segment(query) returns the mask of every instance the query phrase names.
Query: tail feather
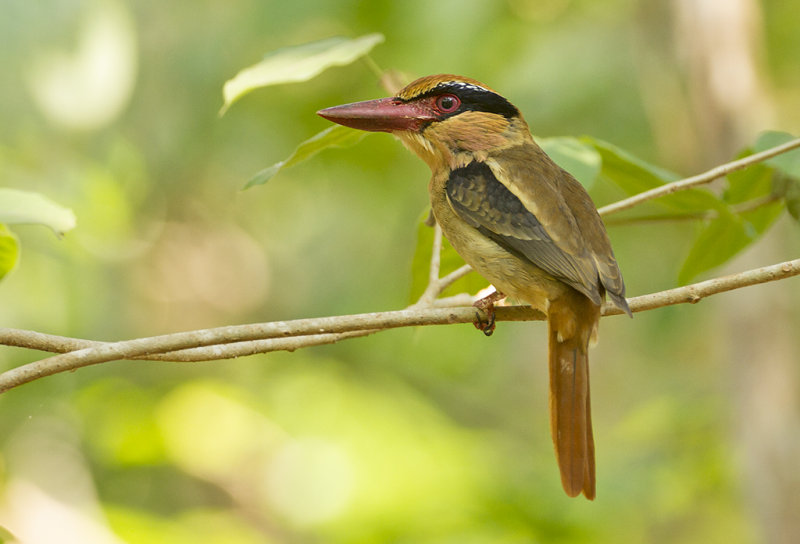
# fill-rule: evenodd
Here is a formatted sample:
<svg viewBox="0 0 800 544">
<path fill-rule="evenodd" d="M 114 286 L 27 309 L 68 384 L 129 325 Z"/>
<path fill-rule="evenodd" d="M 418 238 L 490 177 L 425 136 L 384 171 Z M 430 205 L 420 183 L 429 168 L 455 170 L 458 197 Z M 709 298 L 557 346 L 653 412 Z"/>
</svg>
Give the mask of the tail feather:
<svg viewBox="0 0 800 544">
<path fill-rule="evenodd" d="M 599 317 L 599 308 L 583 297 L 591 305 L 586 312 L 575 312 L 583 308 L 552 303 L 548 315 L 549 358 L 550 380 L 550 407 L 551 431 L 564 489 L 571 498 L 583 493 L 587 499 L 595 499 L 595 457 L 591 418 L 588 357 L 588 343 Z"/>
</svg>

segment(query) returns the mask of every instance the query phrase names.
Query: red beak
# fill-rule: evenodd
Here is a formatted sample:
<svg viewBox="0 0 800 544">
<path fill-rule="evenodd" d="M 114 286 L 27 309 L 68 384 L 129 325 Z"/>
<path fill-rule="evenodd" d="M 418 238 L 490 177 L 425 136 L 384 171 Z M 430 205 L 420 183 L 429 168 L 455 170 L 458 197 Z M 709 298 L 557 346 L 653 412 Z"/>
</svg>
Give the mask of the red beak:
<svg viewBox="0 0 800 544">
<path fill-rule="evenodd" d="M 416 103 L 407 103 L 391 97 L 387 98 L 365 101 L 327 108 L 317 112 L 317 114 L 333 122 L 349 127 L 367 131 L 379 131 L 390 132 L 403 130 L 418 131 L 428 122 L 437 118 L 431 111 Z"/>
</svg>

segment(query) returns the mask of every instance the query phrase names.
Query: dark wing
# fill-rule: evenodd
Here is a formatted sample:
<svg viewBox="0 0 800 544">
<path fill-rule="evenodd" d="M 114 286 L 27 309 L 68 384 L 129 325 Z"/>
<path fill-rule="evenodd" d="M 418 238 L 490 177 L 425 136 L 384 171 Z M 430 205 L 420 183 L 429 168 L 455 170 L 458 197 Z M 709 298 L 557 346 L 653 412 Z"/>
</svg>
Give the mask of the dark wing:
<svg viewBox="0 0 800 544">
<path fill-rule="evenodd" d="M 569 240 L 570 250 L 566 250 L 552 238 L 546 227 L 495 175 L 487 163 L 475 161 L 453 171 L 446 185 L 447 196 L 452 207 L 463 220 L 509 251 L 523 258 L 584 294 L 596 304 L 602 303 L 597 269 L 594 260 L 583 244 Z M 569 211 L 564 204 L 563 209 L 550 211 L 558 215 L 558 221 L 571 221 L 575 229 L 569 229 L 580 238 L 580 232 Z"/>
</svg>

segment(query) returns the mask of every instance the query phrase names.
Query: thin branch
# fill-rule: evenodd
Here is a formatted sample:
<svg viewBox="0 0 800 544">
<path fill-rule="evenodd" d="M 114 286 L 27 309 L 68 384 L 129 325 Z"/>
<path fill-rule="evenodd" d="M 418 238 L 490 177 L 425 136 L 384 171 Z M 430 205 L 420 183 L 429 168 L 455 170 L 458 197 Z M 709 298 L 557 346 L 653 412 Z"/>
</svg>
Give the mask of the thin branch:
<svg viewBox="0 0 800 544">
<path fill-rule="evenodd" d="M 773 203 L 780 200 L 782 198 L 775 194 L 768 194 L 761 197 L 730 206 L 730 211 L 735 214 L 740 214 L 750 212 Z M 714 214 L 718 216 L 718 213 Z"/>
<path fill-rule="evenodd" d="M 209 355 L 205 360 L 226 358 L 256 353 L 251 347 L 238 343 L 274 339 L 272 343 L 264 346 L 273 349 L 290 349 L 333 342 L 350 335 L 359 335 L 399 327 L 464 323 L 474 322 L 477 316 L 485 318 L 482 310 L 468 306 L 444 308 L 417 308 L 397 311 L 223 327 L 89 346 L 21 366 L 0 374 L 0 393 L 42 377 L 108 361 L 163 354 L 166 359 L 177 351 L 204 347 L 205 351 L 191 351 L 192 356 Z M 696 303 L 707 296 L 743 287 L 786 278 L 800 274 L 800 258 L 774 265 L 751 270 L 682 287 L 629 299 L 630 307 L 635 313 L 675 304 Z M 74 347 L 85 341 L 9 329 L 0 329 L 0 343 L 28 347 L 34 349 L 51 348 L 61 342 Z M 528 306 L 495 307 L 496 321 L 523 321 L 544 319 L 544 315 Z M 603 315 L 614 315 L 621 312 L 607 303 L 603 308 Z M 286 341 L 291 339 L 296 340 L 287 347 L 275 348 L 278 340 Z"/>
<path fill-rule="evenodd" d="M 441 228 L 439 224 L 434 222 L 433 227 L 433 239 L 429 269 L 428 282 L 427 287 L 414 305 L 414 307 L 430 307 L 441 292 L 438 288 L 441 258 L 442 239 L 443 237 Z"/>
<path fill-rule="evenodd" d="M 694 221 L 708 219 L 714 219 L 720 216 L 719 212 L 715 210 L 709 210 L 705 212 L 698 212 L 679 214 L 670 213 L 641 216 L 621 217 L 604 219 L 604 223 L 608 226 L 612 225 L 617 226 L 633 224 L 686 221 Z M 761 197 L 730 206 L 729 211 L 734 214 L 741 214 L 753 211 L 778 201 L 782 198 L 774 194 L 768 194 Z"/>
<path fill-rule="evenodd" d="M 439 289 L 440 293 L 456 281 L 467 275 L 468 273 L 472 271 L 472 266 L 466 264 L 443 277 L 438 279 Z"/>
<path fill-rule="evenodd" d="M 800 258 L 781 263 L 749 270 L 712 279 L 681 287 L 655 293 L 643 295 L 628 299 L 630 307 L 633 312 L 641 312 L 672 305 L 687 303 L 694 304 L 709 296 L 745 287 L 779 280 L 800 275 Z M 606 302 L 603 306 L 603 316 L 623 314 L 621 310 Z"/>
<path fill-rule="evenodd" d="M 654 214 L 635 216 L 605 218 L 603 221 L 606 227 L 615 226 L 623 226 L 643 224 L 662 223 L 668 222 L 673 223 L 688 221 L 697 221 L 711 218 L 712 214 L 708 212 L 695 212 L 691 213 L 673 214 L 668 213 L 662 214 Z"/>
<path fill-rule="evenodd" d="M 380 328 L 347 332 L 294 336 L 287 338 L 275 338 L 238 342 L 231 344 L 220 344 L 174 351 L 162 354 L 155 354 L 148 356 L 145 360 L 173 362 L 201 362 L 236 358 L 240 357 L 277 351 L 287 351 L 291 352 L 301 348 L 332 344 L 348 339 L 365 336 L 380 332 Z"/>
<path fill-rule="evenodd" d="M 441 227 L 437 222 L 434 226 L 434 234 L 432 246 L 429 274 L 429 287 L 438 282 L 440 270 L 441 258 L 442 240 L 443 236 Z"/>
<path fill-rule="evenodd" d="M 12 388 L 42 377 L 91 365 L 117 360 L 128 359 L 192 348 L 222 344 L 230 344 L 244 341 L 358 331 L 422 325 L 438 325 L 471 322 L 476 318 L 476 309 L 469 307 L 456 308 L 432 308 L 361 314 L 223 327 L 212 329 L 198 330 L 104 344 L 85 348 L 55 356 L 18 367 L 0 374 L 0 393 Z M 0 338 L 3 332 L 0 328 Z"/>
<path fill-rule="evenodd" d="M 431 280 L 422 296 L 410 308 L 442 307 L 449 306 L 457 306 L 463 304 L 450 302 L 442 302 L 445 301 L 460 300 L 462 295 L 457 295 L 444 299 L 438 298 L 446 288 L 472 271 L 472 267 L 466 264 L 443 277 Z M 464 296 L 471 298 L 468 294 Z"/>
<path fill-rule="evenodd" d="M 433 223 L 434 234 L 429 272 L 428 285 L 423 293 L 411 308 L 442 307 L 443 305 L 439 303 L 439 297 L 443 291 L 453 283 L 464 276 L 473 269 L 467 264 L 441 278 L 439 277 L 441 264 L 441 253 L 443 237 L 441 228 L 439 224 L 435 222 Z"/>
<path fill-rule="evenodd" d="M 470 306 L 476 301 L 475 297 L 466 292 L 451 296 L 438 298 L 434 301 L 432 307 L 439 307 L 437 308 L 449 307 Z M 465 267 L 461 267 L 458 271 L 462 270 Z M 470 266 L 467 272 L 472 270 Z M 464 265 L 468 267 L 470 265 Z"/>
<path fill-rule="evenodd" d="M 370 335 L 381 331 L 377 330 L 364 330 L 341 333 L 327 333 L 279 338 L 274 338 L 217 344 L 201 347 L 183 349 L 164 353 L 156 353 L 146 356 L 132 357 L 131 360 L 142 360 L 168 362 L 200 362 L 234 358 L 275 351 L 293 351 L 300 348 L 330 344 L 346 339 Z M 0 343 L 8 346 L 39 350 L 54 353 L 68 353 L 79 350 L 107 345 L 108 342 L 72 338 L 41 333 L 34 331 L 7 328 L 0 330 Z"/>
<path fill-rule="evenodd" d="M 720 177 L 788 151 L 800 147 L 800 138 L 798 138 L 758 153 L 713 168 L 704 173 L 666 184 L 600 208 L 598 211 L 601 216 L 616 213 L 633 207 L 646 201 L 711 182 Z"/>
</svg>

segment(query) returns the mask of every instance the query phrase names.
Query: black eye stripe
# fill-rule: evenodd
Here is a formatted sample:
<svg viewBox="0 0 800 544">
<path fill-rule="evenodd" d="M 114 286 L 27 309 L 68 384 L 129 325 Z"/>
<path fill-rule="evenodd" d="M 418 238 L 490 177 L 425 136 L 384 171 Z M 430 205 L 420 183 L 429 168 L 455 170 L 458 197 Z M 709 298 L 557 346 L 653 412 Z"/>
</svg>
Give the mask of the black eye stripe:
<svg viewBox="0 0 800 544">
<path fill-rule="evenodd" d="M 480 111 L 502 115 L 508 119 L 519 115 L 518 110 L 503 97 L 480 86 L 464 82 L 453 81 L 441 83 L 424 93 L 406 101 L 422 99 L 431 96 L 449 93 L 456 95 L 462 102 L 461 107 L 448 115 L 453 115 L 465 111 Z"/>
</svg>

